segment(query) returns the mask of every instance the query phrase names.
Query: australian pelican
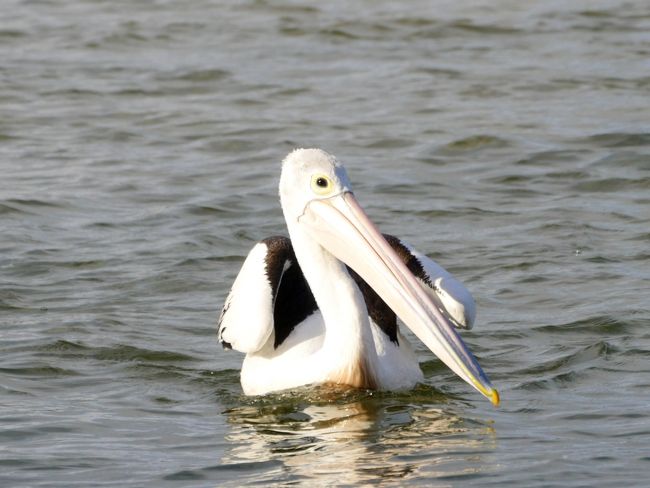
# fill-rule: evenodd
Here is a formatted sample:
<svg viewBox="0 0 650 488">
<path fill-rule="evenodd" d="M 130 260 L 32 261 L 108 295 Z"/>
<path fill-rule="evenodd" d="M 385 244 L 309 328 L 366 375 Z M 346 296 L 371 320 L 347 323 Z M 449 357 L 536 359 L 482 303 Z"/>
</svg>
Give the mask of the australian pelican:
<svg viewBox="0 0 650 488">
<path fill-rule="evenodd" d="M 245 394 L 256 395 L 311 384 L 333 383 L 362 388 L 391 390 L 411 388 L 424 378 L 413 350 L 398 328 L 396 316 L 436 355 L 458 375 L 497 406 L 500 396 L 454 328 L 472 328 L 475 315 L 474 300 L 466 288 L 439 265 L 393 236 L 382 235 L 357 203 L 345 170 L 332 155 L 318 149 L 296 149 L 283 160 L 279 189 L 280 198 L 290 237 L 270 237 L 256 244 L 247 256 L 227 298 L 219 319 L 219 338 L 225 348 L 233 348 L 246 354 L 241 371 L 241 382 Z"/>
</svg>

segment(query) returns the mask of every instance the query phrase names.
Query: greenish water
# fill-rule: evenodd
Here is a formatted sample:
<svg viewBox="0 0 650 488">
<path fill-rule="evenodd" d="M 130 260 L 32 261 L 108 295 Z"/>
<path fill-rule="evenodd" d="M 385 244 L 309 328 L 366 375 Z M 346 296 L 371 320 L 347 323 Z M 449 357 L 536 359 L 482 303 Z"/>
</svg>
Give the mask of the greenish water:
<svg viewBox="0 0 650 488">
<path fill-rule="evenodd" d="M 325 486 L 646 486 L 650 468 L 650 305 L 650 9 L 643 1 L 525 2 L 293 2 L 9 0 L 0 13 L 0 482 L 4 486 L 235 486 L 245 484 Z M 309 389 L 258 398 L 243 397 L 237 376 L 242 356 L 219 348 L 215 328 L 218 312 L 246 253 L 258 239 L 285 231 L 276 191 L 280 160 L 295 146 L 320 146 L 345 162 L 358 198 L 382 231 L 400 236 L 456 274 L 472 291 L 478 303 L 477 326 L 464 336 L 503 396 L 497 410 L 463 383 L 422 347 L 418 348 L 427 383 L 404 393 Z"/>
</svg>

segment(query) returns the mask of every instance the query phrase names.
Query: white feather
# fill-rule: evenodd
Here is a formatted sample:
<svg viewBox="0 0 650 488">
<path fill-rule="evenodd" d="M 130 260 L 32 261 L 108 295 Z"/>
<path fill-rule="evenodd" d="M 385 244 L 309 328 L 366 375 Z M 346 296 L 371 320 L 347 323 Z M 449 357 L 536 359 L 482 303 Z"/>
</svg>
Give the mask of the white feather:
<svg viewBox="0 0 650 488">
<path fill-rule="evenodd" d="M 269 340 L 263 348 L 255 353 L 247 354 L 244 360 L 241 371 L 241 382 L 243 391 L 247 395 L 259 395 L 274 391 L 287 389 L 318 382 L 323 379 L 319 377 L 318 371 L 322 369 L 322 364 L 314 357 L 322 348 L 325 329 L 321 313 L 317 311 L 297 326 L 282 344 L 275 350 L 273 341 Z"/>
<path fill-rule="evenodd" d="M 249 353 L 260 350 L 267 342 L 273 331 L 273 294 L 270 283 L 265 272 L 265 259 L 269 248 L 263 243 L 258 243 L 250 251 L 234 283 L 226 300 L 219 323 L 219 336 L 221 340 L 230 344 L 232 348 L 240 352 Z"/>
<path fill-rule="evenodd" d="M 363 254 L 364 245 L 375 252 L 388 246 L 353 198 L 347 174 L 332 156 L 319 150 L 295 150 L 284 160 L 280 184 L 280 197 L 294 253 L 319 309 L 295 326 L 289 335 L 276 347 L 274 329 L 274 293 L 267 275 L 266 260 L 269 249 L 265 243 L 258 243 L 250 252 L 228 295 L 219 324 L 219 337 L 237 350 L 246 353 L 241 373 L 241 381 L 245 395 L 258 395 L 309 384 L 332 383 L 391 390 L 410 388 L 424 379 L 417 358 L 405 337 L 397 331 L 397 344 L 369 318 L 362 293 L 351 277 L 344 262 L 347 258 L 360 263 L 354 270 L 363 277 L 370 277 L 384 300 L 398 296 L 392 303 L 408 318 L 407 325 L 457 373 L 494 402 L 498 403 L 498 396 L 468 352 L 464 354 L 464 344 L 453 334 L 442 333 L 433 317 L 438 317 L 445 329 L 453 332 L 438 310 L 460 327 L 471 328 L 475 318 L 475 303 L 469 291 L 449 273 L 431 259 L 407 246 L 410 252 L 420 263 L 427 277 L 419 282 L 425 293 L 434 298 L 433 303 L 423 296 L 405 267 L 403 273 L 389 252 L 377 270 L 370 265 L 371 261 Z M 394 295 L 394 290 L 382 287 L 382 278 L 405 288 L 404 295 Z M 455 351 L 456 356 L 439 346 L 441 340 Z M 354 249 L 347 253 L 348 238 Z"/>
<path fill-rule="evenodd" d="M 429 281 L 436 286 L 432 288 L 422 280 L 418 280 L 424 290 L 434 298 L 437 298 L 442 304 L 445 311 L 459 327 L 468 330 L 473 327 L 476 316 L 476 308 L 474 300 L 468 289 L 450 273 L 433 260 L 404 243 L 403 244 L 409 249 L 410 253 L 418 259 L 428 277 Z"/>
</svg>

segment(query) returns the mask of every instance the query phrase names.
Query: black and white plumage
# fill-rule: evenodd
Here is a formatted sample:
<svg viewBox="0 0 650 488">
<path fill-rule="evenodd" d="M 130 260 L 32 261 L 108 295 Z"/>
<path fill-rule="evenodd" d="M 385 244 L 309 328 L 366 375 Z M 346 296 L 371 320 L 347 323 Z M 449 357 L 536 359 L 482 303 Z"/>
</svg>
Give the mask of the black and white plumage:
<svg viewBox="0 0 650 488">
<path fill-rule="evenodd" d="M 245 394 L 262 394 L 308 384 L 336 383 L 365 388 L 394 389 L 410 388 L 423 379 L 417 360 L 408 342 L 399 331 L 397 316 L 431 349 L 460 376 L 497 405 L 498 394 L 453 328 L 472 328 L 475 316 L 475 303 L 465 287 L 435 262 L 392 236 L 380 234 L 355 201 L 345 169 L 332 157 L 319 149 L 295 150 L 284 160 L 280 185 L 281 202 L 291 237 L 270 237 L 256 244 L 246 258 L 227 298 L 219 320 L 219 337 L 224 347 L 247 353 L 240 374 Z"/>
</svg>

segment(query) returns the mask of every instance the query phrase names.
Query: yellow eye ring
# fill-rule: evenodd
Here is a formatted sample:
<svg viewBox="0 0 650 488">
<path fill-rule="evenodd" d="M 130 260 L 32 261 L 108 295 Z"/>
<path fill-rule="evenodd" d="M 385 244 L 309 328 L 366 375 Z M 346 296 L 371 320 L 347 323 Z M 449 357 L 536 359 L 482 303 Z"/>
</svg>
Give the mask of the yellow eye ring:
<svg viewBox="0 0 650 488">
<path fill-rule="evenodd" d="M 311 187 L 313 191 L 317 194 L 322 195 L 326 195 L 332 191 L 333 185 L 331 179 L 325 175 L 319 174 L 313 176 L 311 182 Z"/>
</svg>

